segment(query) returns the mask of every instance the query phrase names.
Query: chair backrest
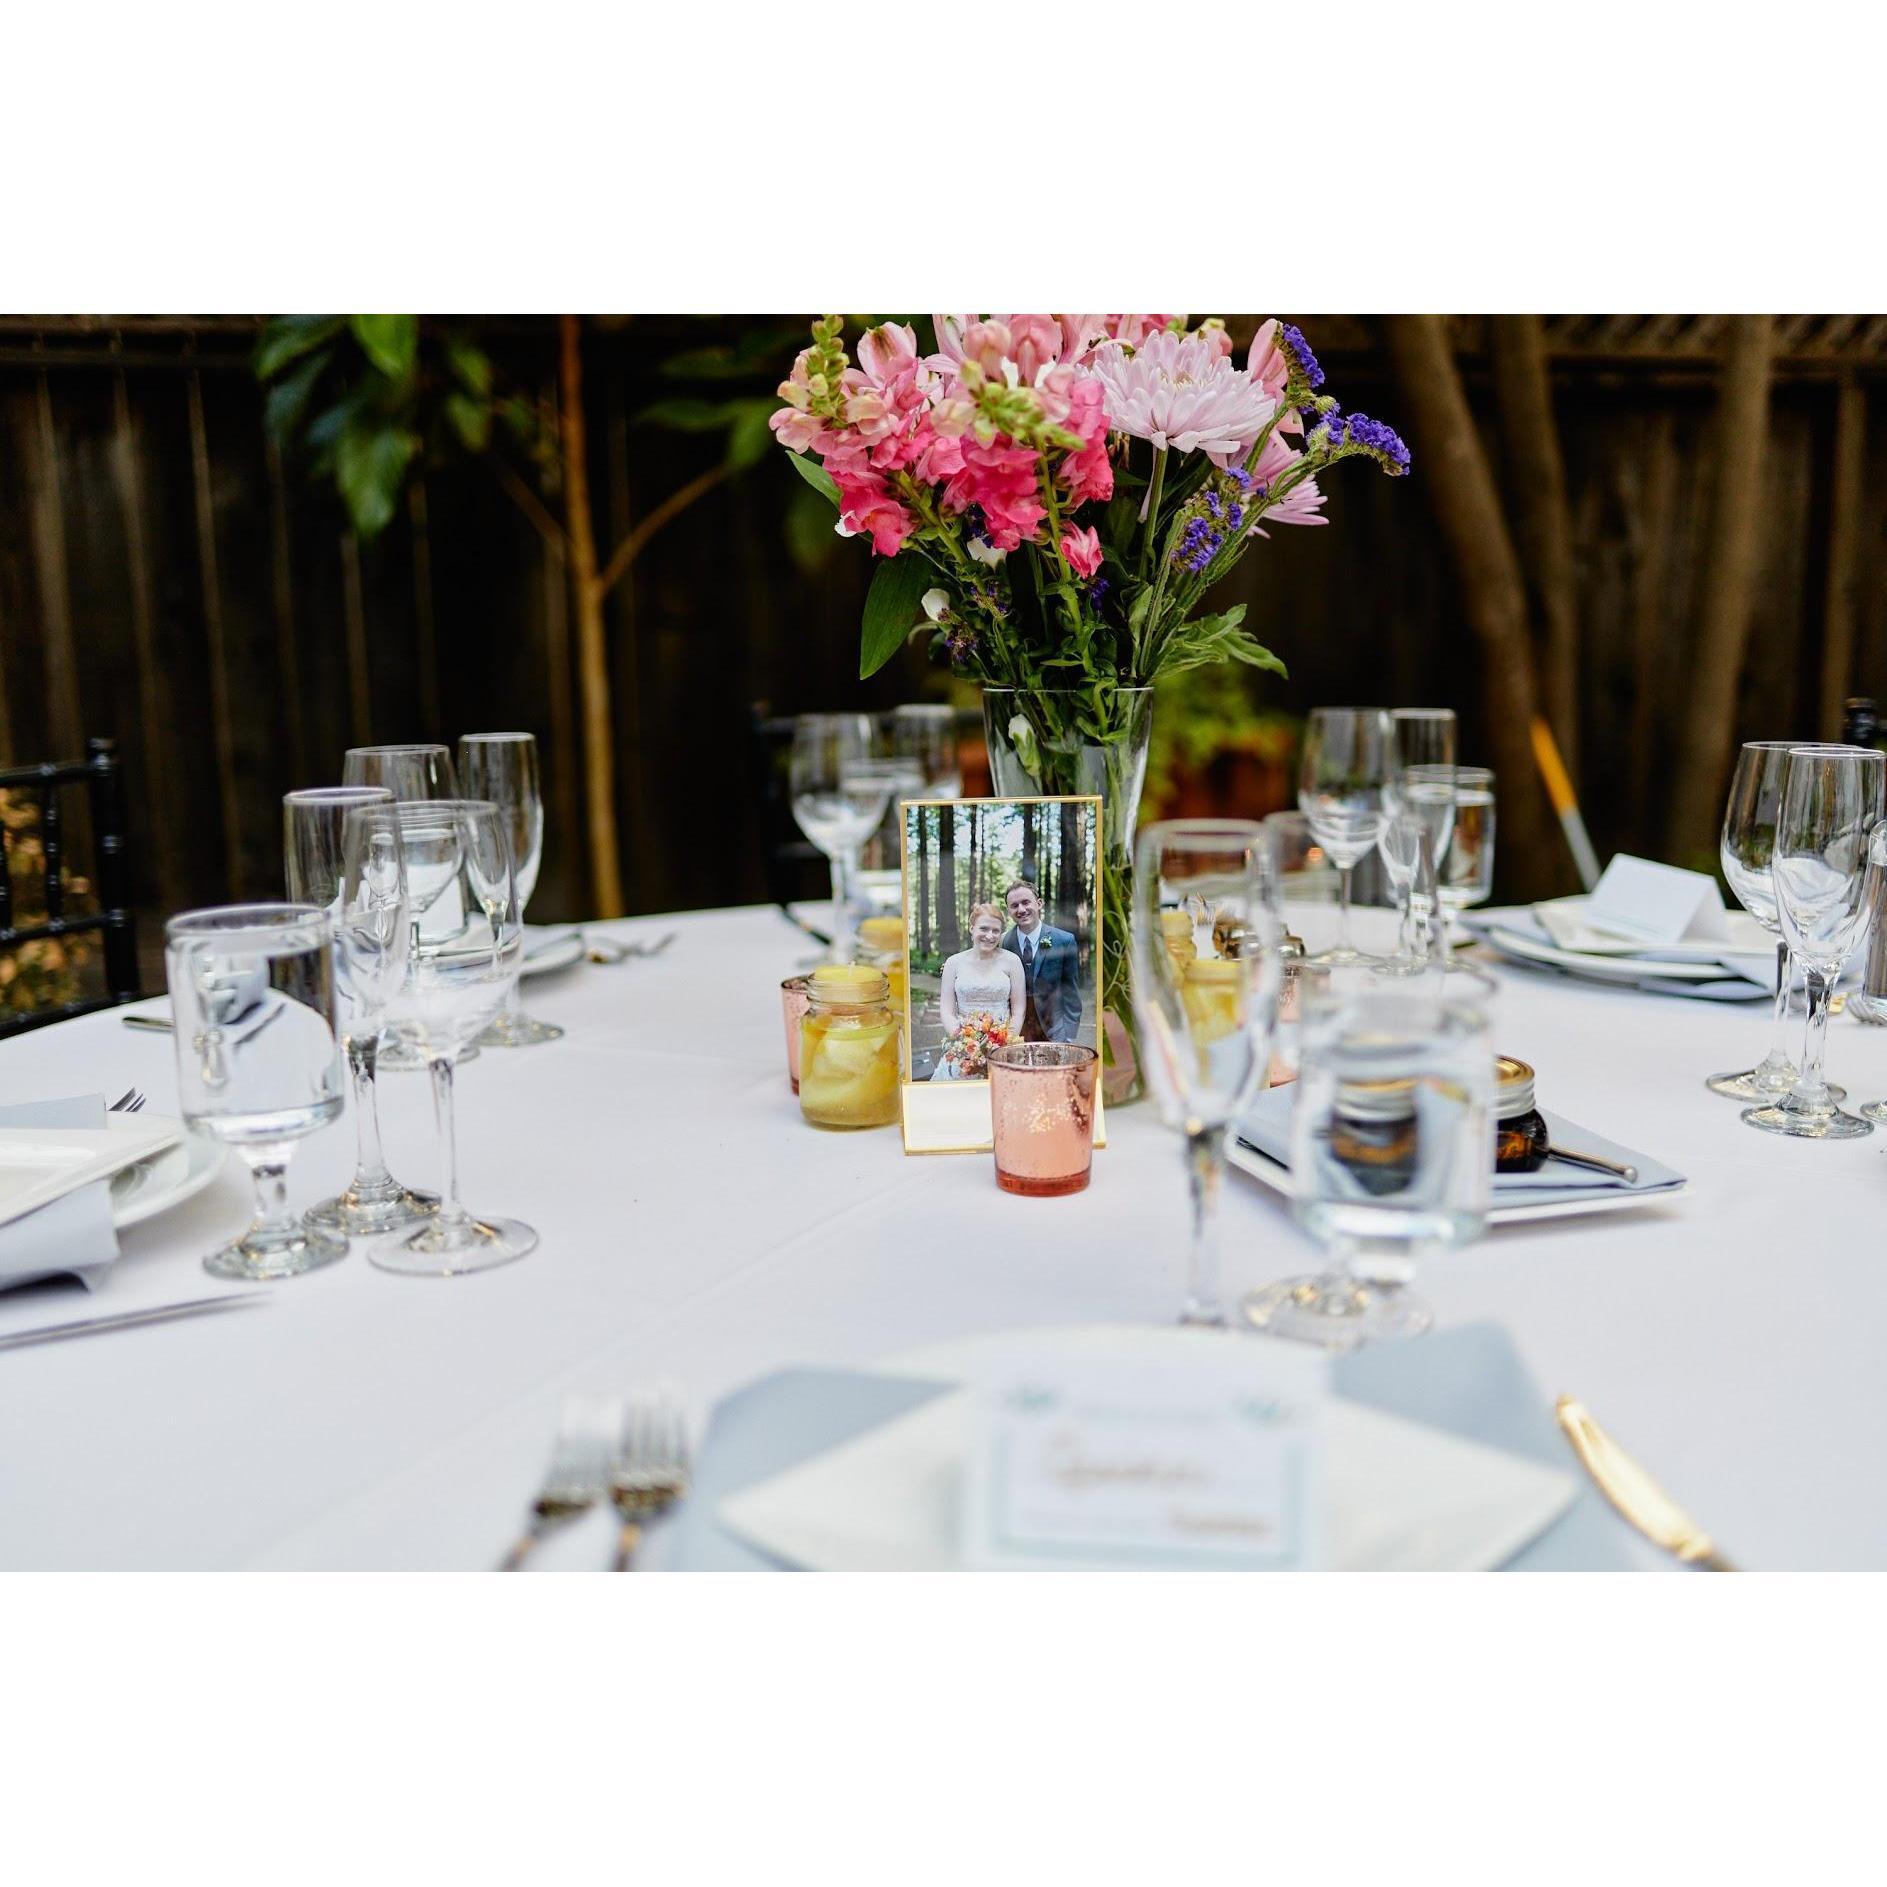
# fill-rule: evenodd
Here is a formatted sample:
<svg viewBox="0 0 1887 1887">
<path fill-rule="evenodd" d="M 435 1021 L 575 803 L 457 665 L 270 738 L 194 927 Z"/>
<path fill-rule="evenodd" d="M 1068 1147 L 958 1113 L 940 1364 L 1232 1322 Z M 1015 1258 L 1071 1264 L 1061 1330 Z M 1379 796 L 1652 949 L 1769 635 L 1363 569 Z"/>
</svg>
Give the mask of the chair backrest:
<svg viewBox="0 0 1887 1887">
<path fill-rule="evenodd" d="M 92 738 L 83 761 L 35 764 L 0 770 L 0 793 L 27 791 L 38 796 L 43 918 L 16 924 L 10 831 L 0 822 L 0 956 L 33 942 L 101 932 L 107 995 L 57 1003 L 22 1011 L 0 1012 L 0 1036 L 134 999 L 140 994 L 134 922 L 130 904 L 121 767 L 114 740 Z M 88 796 L 95 855 L 96 911 L 74 916 L 66 913 L 66 825 L 61 799 L 62 789 L 83 785 Z"/>
</svg>

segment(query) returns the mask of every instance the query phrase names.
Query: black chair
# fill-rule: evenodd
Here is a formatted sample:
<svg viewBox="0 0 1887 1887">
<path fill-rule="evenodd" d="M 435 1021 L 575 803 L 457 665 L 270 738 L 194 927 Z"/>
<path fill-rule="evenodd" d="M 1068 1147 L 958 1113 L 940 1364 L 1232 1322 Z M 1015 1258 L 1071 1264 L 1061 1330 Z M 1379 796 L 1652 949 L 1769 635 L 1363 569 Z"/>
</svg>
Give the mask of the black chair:
<svg viewBox="0 0 1887 1887">
<path fill-rule="evenodd" d="M 114 740 L 94 737 L 87 742 L 87 759 L 63 764 L 45 763 L 0 770 L 0 793 L 22 789 L 37 793 L 40 817 L 37 831 L 43 854 L 43 922 L 15 924 L 10 833 L 0 822 L 0 954 L 40 939 L 60 939 L 95 931 L 102 933 L 107 994 L 24 1012 L 0 1012 L 0 1037 L 134 999 L 140 995 L 135 928 L 129 901 L 129 864 L 126 847 L 121 766 Z M 66 915 L 65 834 L 61 789 L 82 785 L 88 793 L 96 856 L 97 912 L 76 916 Z"/>
</svg>

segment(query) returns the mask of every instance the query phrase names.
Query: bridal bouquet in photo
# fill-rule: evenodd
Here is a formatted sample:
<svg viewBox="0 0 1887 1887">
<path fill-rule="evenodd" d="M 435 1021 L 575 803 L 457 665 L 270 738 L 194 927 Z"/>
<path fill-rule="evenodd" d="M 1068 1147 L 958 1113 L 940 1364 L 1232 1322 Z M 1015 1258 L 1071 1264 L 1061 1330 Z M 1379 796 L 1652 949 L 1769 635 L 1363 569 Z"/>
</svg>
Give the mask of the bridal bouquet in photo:
<svg viewBox="0 0 1887 1887">
<path fill-rule="evenodd" d="M 977 1012 L 965 1018 L 955 1033 L 946 1038 L 941 1055 L 958 1079 L 977 1079 L 986 1075 L 988 1057 L 992 1050 L 1006 1045 L 1011 1040 L 1008 1025 L 985 1012 Z"/>
<path fill-rule="evenodd" d="M 928 352 L 912 326 L 889 321 L 868 329 L 848 356 L 842 316 L 818 319 L 769 422 L 802 474 L 835 504 L 841 534 L 867 537 L 878 562 L 862 622 L 860 676 L 873 674 L 916 631 L 961 675 L 982 683 L 994 785 L 1001 796 L 1100 794 L 1104 798 L 1102 1003 L 1108 1100 L 1136 1093 L 1126 942 L 1133 834 L 1157 678 L 1227 660 L 1282 672 L 1282 663 L 1244 627 L 1244 606 L 1206 607 L 1212 589 L 1271 526 L 1323 524 L 1322 473 L 1342 459 L 1367 459 L 1394 477 L 1409 471 L 1410 452 L 1389 425 L 1340 408 L 1303 333 L 1273 319 L 1256 328 L 1241 363 L 1225 324 L 1175 315 L 936 315 Z"/>
</svg>

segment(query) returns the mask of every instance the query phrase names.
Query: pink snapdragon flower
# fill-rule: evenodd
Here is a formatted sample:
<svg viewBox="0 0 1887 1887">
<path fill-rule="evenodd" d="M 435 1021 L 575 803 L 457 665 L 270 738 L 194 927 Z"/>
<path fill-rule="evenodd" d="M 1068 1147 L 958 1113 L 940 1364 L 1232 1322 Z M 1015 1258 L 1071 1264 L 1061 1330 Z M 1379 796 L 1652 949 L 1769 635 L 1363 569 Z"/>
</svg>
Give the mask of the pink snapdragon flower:
<svg viewBox="0 0 1887 1887">
<path fill-rule="evenodd" d="M 945 485 L 941 499 L 945 510 L 959 515 L 974 505 L 982 511 L 985 532 L 993 549 L 1012 552 L 1024 541 L 1032 541 L 1045 514 L 1038 482 L 1038 453 L 1001 435 L 986 442 L 969 433 L 960 440 L 963 468 Z"/>
<path fill-rule="evenodd" d="M 939 351 L 926 364 L 946 376 L 958 369 L 965 358 L 975 358 L 993 377 L 1003 377 L 1003 361 L 1013 362 L 1018 383 L 1034 385 L 1044 368 L 1084 362 L 1096 343 L 1107 336 L 1109 316 L 1095 315 L 994 314 L 983 316 L 934 314 L 933 319 Z M 1000 346 L 990 352 L 991 330 L 1001 329 Z"/>
<path fill-rule="evenodd" d="M 1276 400 L 1246 372 L 1234 368 L 1212 339 L 1198 335 L 1182 337 L 1162 332 L 1149 334 L 1136 350 L 1118 344 L 1097 349 L 1091 369 L 1103 384 L 1111 429 L 1150 440 L 1157 448 L 1184 452 L 1203 451 L 1221 468 L 1243 458 L 1276 410 Z"/>
<path fill-rule="evenodd" d="M 1104 384 L 1092 374 L 1074 369 L 1062 369 L 1070 378 L 1064 397 L 1066 406 L 1057 422 L 1078 436 L 1084 443 L 1062 459 L 1057 474 L 1075 503 L 1112 498 L 1115 478 L 1106 443 L 1108 422 Z"/>
<path fill-rule="evenodd" d="M 1064 531 L 1061 542 L 1062 553 L 1071 570 L 1084 579 L 1092 578 L 1099 572 L 1103 559 L 1102 548 L 1097 533 L 1092 527 L 1077 529 L 1070 527 Z"/>
<path fill-rule="evenodd" d="M 1120 341 L 1137 349 L 1150 334 L 1166 331 L 1173 322 L 1184 317 L 1170 314 L 1110 314 L 1101 318 L 1107 338 Z"/>
<path fill-rule="evenodd" d="M 891 491 L 885 480 L 874 474 L 856 475 L 848 470 L 838 470 L 828 458 L 827 469 L 832 471 L 840 491 L 840 515 L 837 530 L 841 536 L 869 535 L 875 555 L 896 557 L 905 539 L 916 529 L 916 519 Z"/>
<path fill-rule="evenodd" d="M 788 379 L 778 386 L 778 394 L 787 403 L 769 417 L 769 427 L 787 448 L 797 454 L 819 448 L 828 435 L 828 423 L 811 409 L 815 393 L 810 372 L 816 350 L 807 347 L 798 353 Z"/>
</svg>

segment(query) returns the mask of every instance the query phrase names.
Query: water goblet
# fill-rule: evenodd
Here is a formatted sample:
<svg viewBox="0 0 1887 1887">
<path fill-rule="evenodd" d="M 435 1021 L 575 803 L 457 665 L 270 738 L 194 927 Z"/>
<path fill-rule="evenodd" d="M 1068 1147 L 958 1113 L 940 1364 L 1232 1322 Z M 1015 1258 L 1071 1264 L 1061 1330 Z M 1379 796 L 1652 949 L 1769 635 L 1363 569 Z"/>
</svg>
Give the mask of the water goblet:
<svg viewBox="0 0 1887 1887">
<path fill-rule="evenodd" d="M 1494 1054 L 1490 1026 L 1492 984 L 1470 971 L 1446 974 L 1436 965 L 1418 979 L 1385 979 L 1360 970 L 1336 970 L 1325 989 L 1306 991 L 1291 1139 L 1291 1168 L 1296 1217 L 1324 1246 L 1328 1261 L 1322 1274 L 1289 1278 L 1247 1295 L 1243 1315 L 1259 1329 L 1335 1351 L 1417 1334 L 1429 1326 L 1433 1314 L 1407 1287 L 1420 1258 L 1470 1242 L 1484 1227 L 1495 1157 Z"/>
<path fill-rule="evenodd" d="M 789 770 L 793 812 L 804 834 L 830 859 L 833 907 L 833 956 L 847 961 L 853 946 L 853 889 L 859 849 L 883 819 L 897 780 L 875 755 L 872 725 L 868 715 L 819 713 L 797 716 Z"/>
<path fill-rule="evenodd" d="M 406 1229 L 423 1221 L 437 1209 L 436 1197 L 395 1180 L 384 1161 L 378 1113 L 376 1080 L 386 1003 L 405 977 L 411 920 L 404 857 L 393 793 L 382 786 L 295 790 L 284 797 L 285 876 L 289 898 L 326 909 L 334 929 L 337 1013 L 354 1088 L 358 1167 L 346 1190 L 308 1210 L 307 1222 L 348 1237 L 371 1237 Z"/>
<path fill-rule="evenodd" d="M 344 757 L 343 782 L 349 785 L 385 786 L 399 800 L 456 798 L 460 789 L 450 750 L 441 743 L 403 743 L 349 748 Z"/>
<path fill-rule="evenodd" d="M 1870 1121 L 1841 1110 L 1823 1076 L 1829 1006 L 1834 983 L 1857 942 L 1866 908 L 1871 830 L 1881 817 L 1887 757 L 1877 750 L 1835 745 L 1797 745 L 1787 756 L 1770 865 L 1783 935 L 1803 973 L 1808 1007 L 1803 1058 L 1793 1086 L 1781 1098 L 1743 1112 L 1743 1122 L 1764 1131 L 1812 1139 L 1853 1139 L 1873 1132 Z"/>
<path fill-rule="evenodd" d="M 1323 967 L 1369 961 L 1350 941 L 1351 878 L 1355 865 L 1377 845 L 1386 815 L 1384 788 L 1393 770 L 1393 730 L 1390 716 L 1381 708 L 1321 708 L 1313 710 L 1306 727 L 1300 769 L 1298 804 L 1318 842 L 1338 870 L 1340 919 L 1337 942 L 1312 960 Z"/>
<path fill-rule="evenodd" d="M 453 1070 L 467 1047 L 500 1011 L 521 962 L 522 941 L 506 817 L 489 801 L 434 800 L 400 803 L 396 809 L 411 883 L 429 885 L 448 876 L 455 882 L 459 929 L 449 936 L 415 929 L 406 980 L 389 1005 L 388 1024 L 394 1036 L 423 1057 L 431 1075 L 441 1135 L 445 1183 L 442 1202 L 434 1219 L 404 1239 L 381 1245 L 370 1253 L 370 1262 L 383 1269 L 409 1275 L 450 1276 L 484 1270 L 521 1258 L 537 1246 L 538 1234 L 520 1221 L 470 1215 L 461 1201 L 456 1146 Z"/>
<path fill-rule="evenodd" d="M 514 868 L 520 921 L 534 890 L 543 856 L 544 814 L 537 743 L 530 733 L 508 732 L 466 734 L 459 739 L 458 774 L 466 796 L 496 803 L 507 820 Z M 522 1007 L 518 984 L 514 984 L 503 1011 L 479 1037 L 481 1044 L 502 1047 L 532 1045 L 562 1038 L 563 1028 L 526 1015 Z"/>
<path fill-rule="evenodd" d="M 1419 764 L 1401 768 L 1386 795 L 1388 809 L 1378 847 L 1399 901 L 1401 922 L 1397 955 L 1382 967 L 1395 974 L 1419 972 L 1428 957 L 1427 922 L 1434 888 L 1417 889 L 1425 839 L 1430 870 L 1441 872 L 1452 832 L 1455 808 L 1455 768 L 1450 764 Z"/>
<path fill-rule="evenodd" d="M 1191 1202 L 1191 1233 L 1182 1323 L 1216 1325 L 1225 1322 L 1219 1282 L 1217 1209 L 1227 1129 L 1265 1081 L 1282 977 L 1282 937 L 1273 839 L 1259 824 L 1228 820 L 1185 820 L 1150 824 L 1137 843 L 1132 941 L 1141 1063 L 1166 1124 L 1184 1135 Z"/>
<path fill-rule="evenodd" d="M 166 926 L 166 962 L 182 1118 L 235 1148 L 251 1169 L 257 1218 L 239 1239 L 204 1258 L 204 1268 L 218 1277 L 268 1281 L 298 1275 L 344 1257 L 348 1241 L 301 1219 L 287 1204 L 286 1167 L 299 1140 L 337 1120 L 343 1108 L 342 1053 L 336 1029 L 334 938 L 329 915 L 310 904 L 275 903 L 201 909 L 174 916 Z"/>
</svg>

